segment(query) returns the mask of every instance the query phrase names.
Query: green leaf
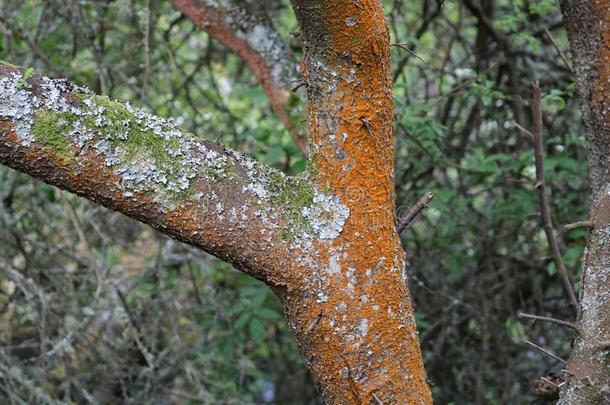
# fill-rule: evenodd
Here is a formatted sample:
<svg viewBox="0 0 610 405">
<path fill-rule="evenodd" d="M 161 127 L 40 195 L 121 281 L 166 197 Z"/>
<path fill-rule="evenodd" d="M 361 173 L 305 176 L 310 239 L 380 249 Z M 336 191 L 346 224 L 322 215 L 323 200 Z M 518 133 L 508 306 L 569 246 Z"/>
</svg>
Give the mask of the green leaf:
<svg viewBox="0 0 610 405">
<path fill-rule="evenodd" d="M 273 309 L 269 308 L 261 308 L 256 311 L 256 315 L 264 319 L 271 320 L 278 320 L 282 318 L 282 315 L 277 311 Z"/>
<path fill-rule="evenodd" d="M 265 158 L 265 159 L 269 165 L 275 165 L 280 162 L 280 161 L 284 156 L 284 150 L 282 146 L 276 145 L 267 152 Z"/>
<path fill-rule="evenodd" d="M 549 264 L 547 266 L 547 272 L 549 276 L 554 276 L 557 272 L 556 267 L 554 262 L 549 262 Z"/>
<path fill-rule="evenodd" d="M 238 330 L 244 328 L 245 326 L 251 318 L 251 314 L 248 312 L 243 312 L 237 319 L 234 324 L 234 328 Z"/>
<path fill-rule="evenodd" d="M 513 341 L 516 342 L 522 341 L 525 336 L 525 329 L 522 323 L 520 322 L 516 322 L 510 319 L 506 321 L 506 326 Z"/>
<path fill-rule="evenodd" d="M 254 318 L 250 321 L 249 326 L 249 331 L 250 337 L 253 341 L 257 343 L 261 341 L 266 335 L 266 330 L 264 326 L 260 320 L 256 318 Z"/>
<path fill-rule="evenodd" d="M 222 357 L 226 360 L 224 361 L 229 361 L 233 359 L 235 351 L 235 345 L 232 339 L 228 338 L 230 339 L 226 339 L 224 343 L 222 343 L 221 348 Z"/>
<path fill-rule="evenodd" d="M 266 300 L 268 295 L 268 291 L 266 287 L 261 287 L 263 288 L 258 288 L 255 292 L 250 298 L 250 302 L 249 303 L 251 308 L 257 308 L 261 306 Z"/>
</svg>

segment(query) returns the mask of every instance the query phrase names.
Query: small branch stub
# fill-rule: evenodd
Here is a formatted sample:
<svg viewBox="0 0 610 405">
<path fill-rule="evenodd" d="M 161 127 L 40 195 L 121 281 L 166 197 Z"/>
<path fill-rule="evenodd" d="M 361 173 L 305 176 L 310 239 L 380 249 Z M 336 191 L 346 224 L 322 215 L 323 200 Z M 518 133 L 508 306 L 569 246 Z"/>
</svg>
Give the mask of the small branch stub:
<svg viewBox="0 0 610 405">
<path fill-rule="evenodd" d="M 593 221 L 580 221 L 573 223 L 564 225 L 564 230 L 566 231 L 570 231 L 575 229 L 584 228 L 590 228 L 594 225 Z"/>
<path fill-rule="evenodd" d="M 427 192 L 410 210 L 408 213 L 401 218 L 397 226 L 397 231 L 399 235 L 407 228 L 408 228 L 413 221 L 419 214 L 424 209 L 428 207 L 434 196 L 431 192 Z"/>
<path fill-rule="evenodd" d="M 544 348 L 528 340 L 524 340 L 524 343 L 543 354 L 552 358 L 564 364 L 566 364 L 566 360 L 563 359 L 555 354 Z"/>
</svg>

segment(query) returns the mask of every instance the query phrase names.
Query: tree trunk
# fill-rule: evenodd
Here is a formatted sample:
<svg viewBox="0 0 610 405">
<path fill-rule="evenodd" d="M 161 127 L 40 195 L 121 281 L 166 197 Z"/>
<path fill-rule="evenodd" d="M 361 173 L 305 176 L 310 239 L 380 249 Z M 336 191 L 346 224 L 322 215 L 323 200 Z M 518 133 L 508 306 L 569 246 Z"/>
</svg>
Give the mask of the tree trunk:
<svg viewBox="0 0 610 405">
<path fill-rule="evenodd" d="M 289 323 L 326 404 L 431 404 L 405 273 L 404 253 L 396 229 L 393 156 L 393 107 L 389 51 L 389 34 L 380 0 L 292 0 L 301 27 L 305 50 L 302 68 L 309 98 L 309 169 L 293 179 L 215 143 L 201 141 L 164 120 L 118 102 L 100 97 L 61 80 L 53 80 L 7 64 L 0 65 L 0 162 L 143 221 L 177 239 L 196 246 L 234 264 L 238 268 L 266 282 L 280 298 Z"/>
<path fill-rule="evenodd" d="M 316 181 L 321 189 L 331 189 L 348 206 L 350 214 L 341 233 L 334 242 L 318 246 L 316 272 L 305 276 L 299 292 L 285 298 L 288 317 L 302 351 L 327 403 L 351 404 L 360 403 L 427 403 L 431 402 L 418 344 L 418 338 L 404 272 L 404 255 L 395 226 L 393 147 L 394 141 L 392 127 L 393 105 L 389 51 L 389 35 L 382 6 L 379 1 L 315 1 L 293 0 L 293 6 L 301 27 L 305 51 L 302 68 L 308 92 L 310 155 L 319 173 Z"/>
<path fill-rule="evenodd" d="M 566 387 L 563 391 L 560 403 L 573 405 L 610 403 L 610 5 L 607 0 L 562 0 L 561 5 L 565 20 L 576 72 L 576 78 L 586 131 L 592 200 L 590 214 L 593 225 L 589 234 L 581 283 L 581 308 L 577 323 L 579 333 L 575 338 L 571 355 L 567 367 L 568 375 Z"/>
</svg>

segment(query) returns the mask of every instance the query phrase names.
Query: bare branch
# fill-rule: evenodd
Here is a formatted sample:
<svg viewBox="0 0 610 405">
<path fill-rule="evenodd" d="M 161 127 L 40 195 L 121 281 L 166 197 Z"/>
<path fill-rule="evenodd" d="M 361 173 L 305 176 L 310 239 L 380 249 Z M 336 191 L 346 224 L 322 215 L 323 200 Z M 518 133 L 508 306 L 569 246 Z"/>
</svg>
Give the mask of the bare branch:
<svg viewBox="0 0 610 405">
<path fill-rule="evenodd" d="M 394 46 L 404 50 L 421 61 L 423 63 L 425 63 L 425 61 L 411 49 L 413 46 L 412 44 L 394 43 L 395 44 L 391 44 L 391 46 Z"/>
<path fill-rule="evenodd" d="M 568 321 L 565 321 L 550 317 L 539 316 L 525 313 L 519 313 L 518 316 L 520 318 L 530 319 L 540 321 L 548 322 L 557 324 L 563 326 L 567 327 L 576 331 L 578 331 L 576 324 L 573 323 Z"/>
<path fill-rule="evenodd" d="M 528 340 L 524 340 L 524 344 L 525 343 L 536 350 L 543 354 L 548 356 L 564 364 L 567 362 L 563 359 L 555 354 L 544 348 Z"/>
<path fill-rule="evenodd" d="M 550 211 L 550 203 L 546 194 L 545 187 L 544 164 L 544 154 L 543 131 L 541 101 L 541 91 L 538 83 L 534 83 L 533 88 L 533 115 L 534 129 L 533 133 L 535 158 L 536 176 L 536 187 L 538 191 L 540 208 L 541 214 L 541 218 L 552 255 L 565 292 L 570 303 L 574 308 L 578 313 L 579 305 L 566 269 L 563 261 L 562 256 L 552 223 Z"/>
<path fill-rule="evenodd" d="M 547 36 L 551 42 L 551 43 L 555 49 L 558 53 L 561 59 L 569 70 L 569 71 L 573 73 L 574 72 L 572 67 L 569 61 L 564 53 L 561 49 L 551 33 L 545 26 L 544 28 L 544 32 Z"/>
<path fill-rule="evenodd" d="M 564 225 L 564 227 L 563 227 L 565 231 L 569 231 L 574 229 L 583 228 L 590 228 L 594 225 L 593 221 L 588 220 L 586 221 L 580 221 L 573 223 Z"/>
<path fill-rule="evenodd" d="M 513 126 L 514 124 L 519 130 L 528 135 L 533 139 L 534 137 L 534 135 L 528 130 L 522 126 L 515 122 L 513 122 Z"/>
<path fill-rule="evenodd" d="M 420 213 L 424 209 L 428 207 L 434 196 L 431 192 L 427 192 L 410 210 L 408 213 L 401 218 L 397 226 L 397 231 L 399 235 L 407 228 L 408 228 L 413 221 Z"/>
</svg>

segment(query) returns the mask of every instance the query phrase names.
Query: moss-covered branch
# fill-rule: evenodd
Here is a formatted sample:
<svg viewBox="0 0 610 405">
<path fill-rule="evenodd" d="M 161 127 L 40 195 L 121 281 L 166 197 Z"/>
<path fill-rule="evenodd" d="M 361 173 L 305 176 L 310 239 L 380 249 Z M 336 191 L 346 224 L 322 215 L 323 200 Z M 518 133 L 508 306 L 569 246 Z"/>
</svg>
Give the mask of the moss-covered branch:
<svg viewBox="0 0 610 405">
<path fill-rule="evenodd" d="M 35 74 L 27 78 L 24 69 L 3 63 L 0 67 L 0 162 L 21 171 L 78 194 L 147 223 L 179 240 L 193 244 L 232 263 L 249 273 L 273 283 L 285 283 L 283 272 L 294 249 L 311 240 L 336 238 L 350 212 L 336 197 L 319 192 L 310 180 L 311 170 L 294 179 L 212 141 L 203 140 L 177 127 L 173 121 L 156 117 L 129 105 L 98 96 L 65 80 L 55 80 Z"/>
</svg>

